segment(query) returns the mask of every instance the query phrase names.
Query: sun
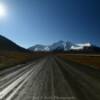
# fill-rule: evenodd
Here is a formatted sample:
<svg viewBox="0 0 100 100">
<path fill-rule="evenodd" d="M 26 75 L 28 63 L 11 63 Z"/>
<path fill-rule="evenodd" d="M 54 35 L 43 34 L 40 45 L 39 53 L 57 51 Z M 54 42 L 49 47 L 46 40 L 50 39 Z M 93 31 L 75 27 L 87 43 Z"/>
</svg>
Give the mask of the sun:
<svg viewBox="0 0 100 100">
<path fill-rule="evenodd" d="M 4 4 L 0 4 L 0 17 L 2 17 L 6 16 L 6 9 Z"/>
</svg>

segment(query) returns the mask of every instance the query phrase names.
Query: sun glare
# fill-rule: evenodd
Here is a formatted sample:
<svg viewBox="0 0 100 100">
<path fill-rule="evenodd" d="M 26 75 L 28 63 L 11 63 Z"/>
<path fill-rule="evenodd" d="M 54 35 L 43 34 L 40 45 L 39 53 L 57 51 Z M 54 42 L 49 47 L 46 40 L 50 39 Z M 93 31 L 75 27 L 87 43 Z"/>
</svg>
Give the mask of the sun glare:
<svg viewBox="0 0 100 100">
<path fill-rule="evenodd" d="M 0 4 L 0 17 L 5 17 L 6 15 L 6 9 L 4 4 Z"/>
</svg>

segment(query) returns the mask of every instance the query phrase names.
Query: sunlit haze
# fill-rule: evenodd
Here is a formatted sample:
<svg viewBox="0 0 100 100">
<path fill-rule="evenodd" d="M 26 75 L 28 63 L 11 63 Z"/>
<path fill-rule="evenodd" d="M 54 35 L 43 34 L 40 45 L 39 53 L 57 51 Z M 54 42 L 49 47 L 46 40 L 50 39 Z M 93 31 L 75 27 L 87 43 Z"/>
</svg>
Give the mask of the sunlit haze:
<svg viewBox="0 0 100 100">
<path fill-rule="evenodd" d="M 1 3 L 0 6 L 0 17 L 5 17 L 6 15 L 6 9 L 5 5 Z"/>
</svg>

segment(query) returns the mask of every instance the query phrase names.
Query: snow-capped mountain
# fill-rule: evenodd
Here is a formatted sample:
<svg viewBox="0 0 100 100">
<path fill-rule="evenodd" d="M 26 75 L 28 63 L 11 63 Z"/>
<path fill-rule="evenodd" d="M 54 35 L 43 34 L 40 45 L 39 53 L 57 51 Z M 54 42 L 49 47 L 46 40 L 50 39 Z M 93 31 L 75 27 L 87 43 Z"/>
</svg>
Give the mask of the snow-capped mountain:
<svg viewBox="0 0 100 100">
<path fill-rule="evenodd" d="M 93 45 L 90 43 L 85 43 L 81 44 L 77 44 L 74 46 L 72 45 L 70 49 L 73 50 L 81 50 L 85 48 L 86 47 L 91 47 Z"/>
<path fill-rule="evenodd" d="M 76 50 L 81 50 L 85 48 L 86 47 L 90 47 L 93 45 L 90 43 L 76 44 L 69 41 L 59 41 L 57 42 L 52 44 L 48 46 L 44 45 L 39 45 L 41 44 L 33 46 L 29 48 L 29 50 L 36 51 L 63 51 Z"/>
<path fill-rule="evenodd" d="M 34 51 L 49 51 L 49 47 L 47 46 L 38 44 L 38 45 L 33 46 L 29 48 L 29 50 Z"/>
<path fill-rule="evenodd" d="M 49 47 L 51 51 L 53 51 L 57 49 L 58 51 L 58 49 L 61 50 L 67 51 L 65 50 L 70 50 L 71 46 L 75 44 L 70 43 L 72 42 L 66 41 L 68 42 L 64 41 L 57 41 L 59 42 L 54 43 Z"/>
</svg>

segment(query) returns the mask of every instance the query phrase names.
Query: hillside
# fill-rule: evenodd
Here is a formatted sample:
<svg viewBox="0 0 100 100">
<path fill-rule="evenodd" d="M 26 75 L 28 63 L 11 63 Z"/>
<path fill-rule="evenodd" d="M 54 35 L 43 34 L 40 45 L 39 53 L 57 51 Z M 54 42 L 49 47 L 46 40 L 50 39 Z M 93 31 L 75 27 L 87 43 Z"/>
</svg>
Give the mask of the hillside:
<svg viewBox="0 0 100 100">
<path fill-rule="evenodd" d="M 8 39 L 0 35 L 0 51 L 15 51 L 26 52 L 29 51 L 19 46 L 15 43 Z"/>
</svg>

